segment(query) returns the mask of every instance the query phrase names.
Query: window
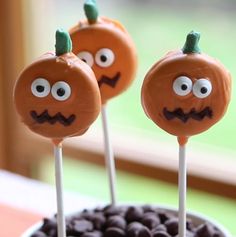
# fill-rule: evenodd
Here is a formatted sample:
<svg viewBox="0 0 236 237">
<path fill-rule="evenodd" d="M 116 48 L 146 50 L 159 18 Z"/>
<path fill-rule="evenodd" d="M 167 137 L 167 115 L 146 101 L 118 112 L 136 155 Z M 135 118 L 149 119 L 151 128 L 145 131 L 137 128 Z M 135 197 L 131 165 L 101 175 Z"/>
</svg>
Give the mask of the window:
<svg viewBox="0 0 236 237">
<path fill-rule="evenodd" d="M 228 11 L 236 5 L 231 1 L 218 2 L 213 4 L 203 1 L 187 1 L 178 6 L 170 1 L 164 1 L 160 4 L 156 1 L 112 1 L 105 1 L 99 0 L 100 14 L 119 20 L 124 24 L 132 36 L 137 47 L 139 59 L 139 68 L 136 79 L 131 87 L 125 93 L 109 102 L 108 107 L 109 121 L 114 149 L 118 159 L 130 162 L 129 164 L 139 164 L 148 167 L 153 167 L 173 173 L 177 171 L 177 159 L 178 151 L 176 139 L 155 126 L 145 115 L 142 109 L 140 101 L 140 90 L 144 76 L 148 69 L 169 50 L 182 47 L 187 33 L 192 29 L 200 31 L 202 36 L 200 43 L 202 50 L 208 54 L 219 59 L 231 72 L 233 78 L 236 73 L 234 63 L 236 33 L 233 31 L 235 19 L 233 12 Z M 236 131 L 234 124 L 236 120 L 235 102 L 233 93 L 231 104 L 227 114 L 222 121 L 207 132 L 191 138 L 188 147 L 188 153 L 189 171 L 193 178 L 197 177 L 228 185 L 229 193 L 235 192 L 236 182 L 236 149 L 234 135 Z M 68 29 L 76 24 L 84 15 L 81 1 L 75 0 L 69 2 L 64 0 L 54 0 L 48 1 L 42 0 L 40 1 L 23 1 L 24 31 L 24 46 L 26 54 L 26 64 L 30 63 L 33 59 L 46 52 L 54 49 L 55 30 L 59 27 Z M 64 143 L 71 149 L 80 149 L 86 153 L 102 154 L 103 147 L 102 140 L 101 122 L 98 120 L 84 137 L 69 139 Z M 51 149 L 45 144 L 46 150 Z M 33 136 L 30 132 L 26 136 Z"/>
</svg>

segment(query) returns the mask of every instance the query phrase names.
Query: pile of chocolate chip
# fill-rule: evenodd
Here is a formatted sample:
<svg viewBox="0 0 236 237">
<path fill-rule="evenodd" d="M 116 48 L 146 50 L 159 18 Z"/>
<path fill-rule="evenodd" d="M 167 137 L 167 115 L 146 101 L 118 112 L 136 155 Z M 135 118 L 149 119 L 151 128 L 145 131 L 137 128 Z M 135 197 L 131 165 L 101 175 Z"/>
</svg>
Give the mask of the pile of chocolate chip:
<svg viewBox="0 0 236 237">
<path fill-rule="evenodd" d="M 142 206 L 107 206 L 103 208 L 97 208 L 93 210 L 88 210 L 86 209 L 79 213 L 74 214 L 66 219 L 66 233 L 67 237 L 178 237 L 178 220 L 176 216 L 163 210 L 147 205 Z M 187 220 L 186 226 L 187 230 L 186 237 L 223 237 L 220 231 L 210 223 L 206 223 L 196 226 L 191 220 Z M 42 227 L 30 237 L 57 237 L 57 231 L 56 216 L 52 219 L 44 219 Z"/>
</svg>

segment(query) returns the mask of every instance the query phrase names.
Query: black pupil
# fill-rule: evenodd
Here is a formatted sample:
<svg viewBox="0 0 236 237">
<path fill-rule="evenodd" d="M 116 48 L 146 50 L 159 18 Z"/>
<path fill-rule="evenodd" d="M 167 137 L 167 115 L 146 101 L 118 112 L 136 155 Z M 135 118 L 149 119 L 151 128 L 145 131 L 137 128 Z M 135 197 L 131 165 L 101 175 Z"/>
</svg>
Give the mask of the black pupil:
<svg viewBox="0 0 236 237">
<path fill-rule="evenodd" d="M 101 55 L 100 58 L 102 62 L 106 62 L 107 60 L 107 56 L 103 55 Z"/>
<path fill-rule="evenodd" d="M 202 94 L 206 94 L 208 90 L 207 89 L 206 87 L 202 87 L 200 91 L 201 91 Z"/>
<path fill-rule="evenodd" d="M 83 62 L 87 63 L 86 59 L 83 58 L 82 61 L 85 61 Z"/>
<path fill-rule="evenodd" d="M 181 85 L 181 89 L 184 91 L 187 90 L 188 86 L 186 84 L 182 84 L 184 85 Z"/>
<path fill-rule="evenodd" d="M 65 95 L 65 90 L 63 88 L 59 88 L 57 91 L 57 95 L 61 97 Z"/>
<path fill-rule="evenodd" d="M 37 85 L 36 88 L 37 92 L 42 93 L 44 90 L 45 89 L 44 86 L 40 85 Z"/>
</svg>

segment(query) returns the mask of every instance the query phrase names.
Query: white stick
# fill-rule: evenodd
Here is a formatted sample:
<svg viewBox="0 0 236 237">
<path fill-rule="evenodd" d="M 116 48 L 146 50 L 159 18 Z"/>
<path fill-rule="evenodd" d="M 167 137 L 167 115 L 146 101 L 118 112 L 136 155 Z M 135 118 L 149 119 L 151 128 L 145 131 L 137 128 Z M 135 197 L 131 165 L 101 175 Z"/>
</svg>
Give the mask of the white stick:
<svg viewBox="0 0 236 237">
<path fill-rule="evenodd" d="M 63 194 L 63 177 L 62 158 L 62 147 L 60 146 L 56 146 L 55 144 L 54 148 L 55 166 L 56 184 L 57 202 L 57 221 L 58 237 L 66 237 L 65 216 L 64 215 Z"/>
<path fill-rule="evenodd" d="M 187 171 L 186 158 L 186 154 L 185 145 L 183 146 L 179 146 L 179 189 L 179 235 L 177 236 L 181 237 L 185 237 L 186 235 L 186 195 L 187 177 Z"/>
<path fill-rule="evenodd" d="M 104 105 L 103 104 L 101 113 L 102 117 L 103 131 L 104 138 L 105 154 L 106 166 L 108 173 L 109 179 L 109 183 L 111 200 L 111 204 L 114 206 L 116 203 L 116 192 L 115 183 L 116 177 L 115 167 L 114 156 L 109 135 L 109 131 L 108 126 L 106 109 L 106 105 Z"/>
</svg>

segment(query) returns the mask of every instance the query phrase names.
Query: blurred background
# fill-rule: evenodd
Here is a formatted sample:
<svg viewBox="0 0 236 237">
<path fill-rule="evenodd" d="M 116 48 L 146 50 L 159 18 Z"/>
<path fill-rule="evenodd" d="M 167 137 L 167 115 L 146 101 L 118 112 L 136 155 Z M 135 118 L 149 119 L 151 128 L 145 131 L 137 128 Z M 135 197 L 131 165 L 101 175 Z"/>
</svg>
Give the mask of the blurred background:
<svg viewBox="0 0 236 237">
<path fill-rule="evenodd" d="M 235 45 L 234 18 L 235 1 L 154 1 L 102 1 L 98 1 L 100 14 L 116 19 L 123 23 L 131 35 L 137 47 L 139 60 L 139 68 L 136 80 L 127 92 L 111 101 L 109 106 L 111 123 L 118 126 L 141 129 L 148 132 L 152 132 L 154 136 L 159 135 L 166 139 L 170 137 L 158 128 L 150 121 L 146 118 L 141 107 L 140 100 L 140 90 L 143 79 L 146 73 L 155 62 L 167 52 L 173 49 L 180 48 L 184 45 L 186 34 L 192 30 L 201 32 L 200 46 L 202 51 L 220 60 L 229 70 L 234 78 L 235 71 L 234 62 Z M 42 0 L 38 2 L 26 0 L 22 2 L 24 6 L 23 12 L 24 22 L 24 41 L 25 63 L 27 64 L 40 55 L 49 50 L 54 50 L 55 30 L 60 27 L 68 29 L 77 24 L 80 19 L 84 18 L 83 7 L 83 1 L 76 0 L 62 1 L 64 0 L 50 1 L 46 1 Z M 214 145 L 220 146 L 231 149 L 235 149 L 234 135 L 236 132 L 236 126 L 232 126 L 236 116 L 236 107 L 233 93 L 230 109 L 225 118 L 211 130 L 193 138 L 192 140 Z M 222 140 L 222 135 L 228 138 Z M 128 110 L 130 113 L 123 113 Z"/>
<path fill-rule="evenodd" d="M 130 88 L 120 96 L 110 101 L 108 105 L 109 122 L 118 171 L 117 178 L 118 200 L 123 201 L 132 201 L 162 203 L 177 206 L 178 201 L 177 192 L 177 179 L 178 149 L 176 138 L 164 132 L 153 124 L 145 115 L 142 109 L 140 101 L 140 91 L 144 76 L 153 64 L 168 51 L 182 47 L 186 36 L 192 29 L 201 32 L 200 48 L 204 52 L 220 60 L 229 70 L 235 79 L 236 73 L 235 61 L 236 49 L 235 45 L 236 33 L 235 26 L 236 18 L 235 14 L 236 4 L 235 0 L 211 0 L 207 1 L 201 0 L 196 1 L 184 0 L 175 1 L 169 0 L 115 0 L 111 1 L 97 0 L 100 14 L 118 20 L 126 27 L 133 39 L 137 48 L 139 65 L 136 79 Z M 50 142 L 33 134 L 20 124 L 19 119 L 15 112 L 12 100 L 13 85 L 20 71 L 34 59 L 46 52 L 54 49 L 56 29 L 60 27 L 68 30 L 84 17 L 82 0 L 43 0 L 37 1 L 29 0 L 13 1 L 1 2 L 1 26 L 2 32 L 0 50 L 1 93 L 0 108 L 1 135 L 0 146 L 0 167 L 23 175 L 50 183 L 54 183 L 52 148 Z M 208 131 L 191 138 L 188 145 L 189 179 L 188 207 L 209 215 L 223 223 L 235 233 L 236 207 L 236 145 L 235 141 L 236 127 L 236 105 L 235 90 L 233 90 L 232 99 L 228 112 L 222 121 Z M 76 191 L 108 201 L 109 197 L 107 178 L 103 158 L 103 141 L 100 118 L 84 137 L 69 139 L 65 144 L 65 189 Z"/>
</svg>

